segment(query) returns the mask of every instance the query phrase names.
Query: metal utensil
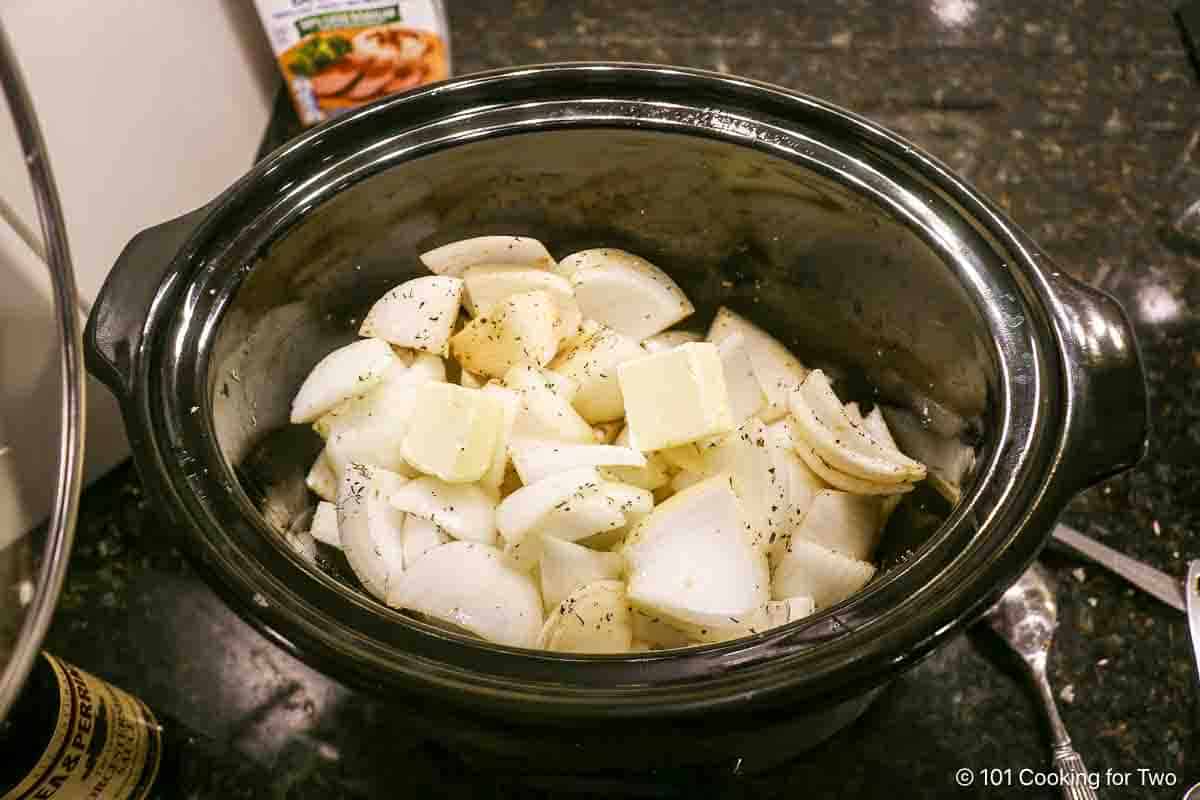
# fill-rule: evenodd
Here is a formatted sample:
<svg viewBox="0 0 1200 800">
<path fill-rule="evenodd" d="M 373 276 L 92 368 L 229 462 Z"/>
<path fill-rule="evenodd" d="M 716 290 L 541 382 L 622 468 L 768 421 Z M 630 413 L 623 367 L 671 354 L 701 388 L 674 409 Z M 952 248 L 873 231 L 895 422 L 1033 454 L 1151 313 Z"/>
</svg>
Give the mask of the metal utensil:
<svg viewBox="0 0 1200 800">
<path fill-rule="evenodd" d="M 1052 764 L 1058 774 L 1063 796 L 1069 800 L 1096 800 L 1096 794 L 1089 782 L 1089 775 L 1080 755 L 1076 752 L 1057 708 L 1046 672 L 1048 654 L 1058 623 L 1056 598 L 1049 577 L 1043 568 L 1035 562 L 985 615 L 986 622 L 1021 659 L 1036 689 L 1049 724 L 1052 738 Z"/>
<path fill-rule="evenodd" d="M 1183 587 L 1179 579 L 1147 565 L 1106 546 L 1068 526 L 1060 524 L 1053 531 L 1051 544 L 1104 567 L 1143 591 L 1157 598 L 1166 604 L 1182 612 L 1186 612 Z"/>
<path fill-rule="evenodd" d="M 1186 608 L 1189 624 L 1189 630 L 1197 665 L 1198 675 L 1200 677 L 1200 560 L 1191 560 L 1189 564 L 1185 586 Z"/>
</svg>

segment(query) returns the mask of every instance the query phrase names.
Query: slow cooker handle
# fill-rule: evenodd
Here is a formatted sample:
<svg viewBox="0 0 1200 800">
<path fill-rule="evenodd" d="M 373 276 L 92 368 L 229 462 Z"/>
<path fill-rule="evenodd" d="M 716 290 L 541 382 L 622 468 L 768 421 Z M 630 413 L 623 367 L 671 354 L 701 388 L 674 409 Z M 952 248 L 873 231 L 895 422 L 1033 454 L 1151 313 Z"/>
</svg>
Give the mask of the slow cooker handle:
<svg viewBox="0 0 1200 800">
<path fill-rule="evenodd" d="M 106 279 L 93 305 L 84 333 L 84 351 L 89 371 L 104 382 L 124 406 L 134 394 L 133 387 L 146 324 L 156 297 L 164 288 L 176 257 L 187 240 L 207 214 L 208 207 L 202 208 L 140 232 L 126 245 Z"/>
<path fill-rule="evenodd" d="M 1148 396 L 1144 373 L 1132 326 L 1121 305 L 1111 296 L 1057 270 L 1051 274 L 1050 280 L 1059 301 L 1056 310 L 1063 328 L 1062 345 L 1066 350 L 1067 379 L 1071 390 L 1064 447 L 1060 467 L 1072 494 L 1137 464 L 1146 453 L 1148 434 Z"/>
</svg>

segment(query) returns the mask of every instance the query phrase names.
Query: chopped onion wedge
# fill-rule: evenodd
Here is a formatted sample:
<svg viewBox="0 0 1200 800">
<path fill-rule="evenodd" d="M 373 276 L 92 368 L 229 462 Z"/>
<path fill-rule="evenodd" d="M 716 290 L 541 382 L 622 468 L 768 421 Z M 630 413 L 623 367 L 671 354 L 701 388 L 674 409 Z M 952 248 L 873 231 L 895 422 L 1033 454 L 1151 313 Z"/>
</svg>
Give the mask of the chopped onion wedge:
<svg viewBox="0 0 1200 800">
<path fill-rule="evenodd" d="M 582 467 L 554 475 L 519 489 L 504 499 L 496 509 L 496 525 L 506 542 L 514 544 L 518 542 L 548 514 L 557 506 L 566 502 L 575 495 L 589 489 L 598 489 L 601 478 L 594 467 Z"/>
<path fill-rule="evenodd" d="M 636 486 L 620 482 L 605 480 L 600 487 L 600 492 L 614 502 L 619 510 L 623 513 L 640 517 L 650 513 L 653 508 L 653 496 L 651 492 Z"/>
<path fill-rule="evenodd" d="M 793 536 L 792 541 L 799 539 L 814 542 L 852 559 L 867 561 L 871 559 L 878 542 L 882 521 L 881 498 L 877 496 L 852 494 L 836 490 L 823 490 L 815 496 L 802 524 Z"/>
<path fill-rule="evenodd" d="M 337 524 L 337 509 L 334 502 L 320 501 L 315 509 L 309 531 L 315 540 L 332 547 L 340 549 L 342 546 Z"/>
<path fill-rule="evenodd" d="M 421 254 L 420 259 L 431 272 L 440 275 L 459 276 L 470 267 L 482 264 L 505 264 L 547 269 L 555 269 L 555 261 L 541 242 L 532 238 L 516 236 L 480 236 L 450 243 Z"/>
<path fill-rule="evenodd" d="M 301 386 L 293 401 L 290 419 L 292 423 L 312 422 L 338 404 L 350 398 L 366 394 L 382 380 L 385 372 L 398 360 L 388 343 L 380 339 L 364 339 L 334 350 L 315 365 Z"/>
<path fill-rule="evenodd" d="M 508 371 L 504 377 L 504 385 L 520 393 L 522 406 L 514 428 L 514 435 L 523 438 L 545 439 L 586 444 L 593 441 L 591 428 L 563 395 L 561 387 L 556 388 L 553 382 L 545 377 L 546 371 L 524 364 L 519 364 Z"/>
<path fill-rule="evenodd" d="M 765 552 L 756 547 L 747 533 L 742 503 L 731 487 L 732 477 L 722 472 L 667 499 L 632 529 L 623 548 L 627 563 L 630 599 L 638 606 L 686 622 L 705 615 L 738 616 L 767 602 L 770 579 Z"/>
<path fill-rule="evenodd" d="M 315 494 L 323 500 L 331 503 L 336 501 L 336 496 L 338 485 L 338 475 L 334 470 L 328 457 L 327 449 L 322 449 L 313 463 L 306 477 L 306 486 Z"/>
<path fill-rule="evenodd" d="M 704 336 L 693 331 L 683 330 L 667 330 L 644 339 L 641 344 L 648 353 L 655 353 L 671 349 L 690 342 L 704 341 Z"/>
<path fill-rule="evenodd" d="M 476 484 L 448 483 L 431 476 L 425 476 L 413 480 L 401 487 L 390 496 L 391 504 L 397 509 L 434 522 L 453 538 L 487 544 L 491 544 L 496 541 L 496 506 L 494 500 Z"/>
<path fill-rule="evenodd" d="M 799 390 L 789 397 L 792 417 L 798 434 L 825 463 L 843 473 L 877 484 L 894 484 L 919 481 L 925 477 L 925 467 L 892 448 L 887 448 L 869 436 L 862 427 L 853 423 L 822 371 L 814 370 L 806 377 Z"/>
<path fill-rule="evenodd" d="M 622 582 L 617 580 L 604 580 L 591 583 L 576 590 L 551 612 L 537 639 L 537 646 L 552 651 L 586 653 L 620 653 L 628 651 L 632 641 L 632 622 L 630 608 Z"/>
<path fill-rule="evenodd" d="M 340 541 L 348 562 L 358 578 L 370 593 L 384 600 L 404 569 L 401 533 L 405 515 L 391 506 L 387 499 L 409 482 L 405 477 L 375 466 L 352 462 L 347 467 L 339 487 L 337 498 L 337 524 Z"/>
<path fill-rule="evenodd" d="M 540 565 L 540 576 L 543 604 L 547 611 L 558 605 L 579 587 L 600 580 L 619 579 L 623 566 L 623 558 L 616 553 L 599 552 L 575 543 L 559 539 L 547 538 L 543 543 Z"/>
<path fill-rule="evenodd" d="M 564 259 L 558 270 L 569 278 L 584 318 L 595 320 L 638 341 L 658 333 L 692 314 L 695 308 L 676 283 L 665 272 L 644 259 L 621 250 L 605 248 L 579 252 Z"/>
<path fill-rule="evenodd" d="M 787 532 L 790 517 L 788 468 L 781 447 L 759 418 L 750 418 L 717 446 L 707 451 L 705 475 L 725 471 L 731 476 L 733 488 L 741 499 L 747 520 L 754 532 L 756 545 L 765 550 Z"/>
<path fill-rule="evenodd" d="M 670 479 L 668 465 L 659 453 L 644 453 L 647 462 L 645 467 L 608 467 L 603 469 L 604 475 L 613 480 L 632 485 L 646 490 L 653 491 L 666 485 Z M 624 427 L 613 442 L 617 446 L 628 447 L 637 450 L 632 444 L 628 427 Z"/>
<path fill-rule="evenodd" d="M 510 455 L 523 484 L 531 484 L 551 475 L 576 467 L 589 466 L 607 467 L 620 466 L 645 467 L 647 462 L 643 454 L 632 448 L 608 445 L 574 444 L 559 441 L 537 440 L 517 436 L 510 444 Z"/>
<path fill-rule="evenodd" d="M 650 649 L 671 649 L 685 647 L 699 643 L 669 618 L 665 618 L 657 611 L 639 608 L 634 604 L 631 619 L 635 640 L 643 642 Z"/>
<path fill-rule="evenodd" d="M 559 315 L 560 337 L 574 336 L 582 321 L 582 316 L 569 281 L 554 272 L 539 268 L 511 265 L 491 265 L 472 266 L 463 273 L 466 288 L 465 303 L 469 313 L 474 317 L 486 313 L 512 295 L 537 290 L 546 291 L 555 298 Z"/>
<path fill-rule="evenodd" d="M 726 307 L 720 307 L 708 331 L 707 339 L 718 344 L 734 334 L 740 334 L 757 378 L 767 397 L 768 406 L 759 413 L 766 422 L 773 422 L 788 413 L 788 395 L 795 391 L 804 379 L 808 371 L 787 347 L 765 331 Z"/>
<path fill-rule="evenodd" d="M 388 370 L 380 384 L 365 395 L 346 400 L 317 420 L 313 427 L 327 442 L 326 449 L 331 466 L 340 474 L 350 462 L 369 463 L 410 476 L 415 474 L 401 454 L 401 444 L 408 428 L 419 387 L 429 382 L 423 376 L 430 373 L 425 369 L 405 368 L 398 362 Z M 422 354 L 440 362 L 439 357 Z"/>
<path fill-rule="evenodd" d="M 876 568 L 872 564 L 846 557 L 818 544 L 800 539 L 793 539 L 790 547 L 776 570 L 771 583 L 771 594 L 777 598 L 804 596 L 811 597 L 817 608 L 826 608 L 844 600 L 863 588 L 875 574 Z"/>
<path fill-rule="evenodd" d="M 450 542 L 452 538 L 436 524 L 428 519 L 424 519 L 413 514 L 407 514 L 401 533 L 401 539 L 405 568 L 410 569 L 417 561 L 422 556 L 434 548 Z"/>
<path fill-rule="evenodd" d="M 717 344 L 724 372 L 725 382 L 729 396 L 730 411 L 735 425 L 741 425 L 745 420 L 761 411 L 767 404 L 767 398 L 753 368 L 743 335 L 735 331 Z"/>
<path fill-rule="evenodd" d="M 611 422 L 622 418 L 626 412 L 617 376 L 617 366 L 626 361 L 645 355 L 645 350 L 634 340 L 593 320 L 587 320 L 578 334 L 563 342 L 557 355 L 549 364 L 550 369 L 572 379 L 579 387 L 572 401 L 581 416 L 590 423 Z"/>
<path fill-rule="evenodd" d="M 384 294 L 371 308 L 360 326 L 359 335 L 367 337 L 377 337 L 393 344 L 442 356 L 449 355 L 448 344 L 451 332 L 458 315 L 463 293 L 463 280 L 453 277 L 425 276 L 407 281 Z"/>
<path fill-rule="evenodd" d="M 454 356 L 464 369 L 493 378 L 502 378 L 514 365 L 531 362 L 543 367 L 554 357 L 560 342 L 559 315 L 553 296 L 543 291 L 533 291 L 513 295 L 466 325 L 450 339 L 450 347 Z"/>
<path fill-rule="evenodd" d="M 813 448 L 802 438 L 797 437 L 794 441 L 795 450 L 805 464 L 817 475 L 832 487 L 856 494 L 890 495 L 909 492 L 915 487 L 914 483 L 883 484 L 871 482 L 849 475 L 833 468 L 817 454 Z"/>
<path fill-rule="evenodd" d="M 514 568 L 505 555 L 496 548 L 475 542 L 455 541 L 429 550 L 411 566 L 393 586 L 386 601 L 392 606 L 419 612 L 463 628 L 489 641 L 516 647 L 533 647 L 543 623 L 543 611 L 538 589 L 530 576 Z"/>
<path fill-rule="evenodd" d="M 497 383 L 491 382 L 484 386 L 481 391 L 494 398 L 501 408 L 501 421 L 490 466 L 481 479 L 481 484 L 490 491 L 499 493 L 509 462 L 509 446 L 512 439 L 516 421 L 521 409 L 521 399 L 518 393 Z"/>
<path fill-rule="evenodd" d="M 910 411 L 886 406 L 883 413 L 905 450 L 928 466 L 930 486 L 951 503 L 957 503 L 961 498 L 963 485 L 974 464 L 975 456 L 973 448 L 956 436 L 945 436 L 933 428 L 924 425 L 918 417 Z"/>
<path fill-rule="evenodd" d="M 555 538 L 572 542 L 588 538 L 603 532 L 619 529 L 626 525 L 627 519 L 613 498 L 589 485 L 556 506 L 537 523 L 536 528 L 543 538 Z"/>
</svg>

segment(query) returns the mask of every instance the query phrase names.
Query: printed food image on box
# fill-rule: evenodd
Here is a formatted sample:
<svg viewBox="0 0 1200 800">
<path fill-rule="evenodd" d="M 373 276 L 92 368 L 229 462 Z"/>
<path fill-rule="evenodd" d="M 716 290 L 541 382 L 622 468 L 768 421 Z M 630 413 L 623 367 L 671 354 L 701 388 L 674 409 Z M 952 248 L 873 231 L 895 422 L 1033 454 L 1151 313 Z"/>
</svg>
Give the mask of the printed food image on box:
<svg viewBox="0 0 1200 800">
<path fill-rule="evenodd" d="M 259 0 L 259 9 L 299 115 L 304 124 L 312 124 L 375 99 L 446 78 L 451 68 L 441 9 L 430 3 L 370 4 L 359 2 L 328 2 L 315 4 Z"/>
</svg>

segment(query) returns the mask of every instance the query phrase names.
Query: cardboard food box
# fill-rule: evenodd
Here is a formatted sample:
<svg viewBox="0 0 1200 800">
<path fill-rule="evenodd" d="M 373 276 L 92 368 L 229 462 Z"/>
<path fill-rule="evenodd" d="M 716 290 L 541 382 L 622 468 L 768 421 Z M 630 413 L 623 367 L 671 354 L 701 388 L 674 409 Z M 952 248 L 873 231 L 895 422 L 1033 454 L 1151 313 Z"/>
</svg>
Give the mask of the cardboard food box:
<svg viewBox="0 0 1200 800">
<path fill-rule="evenodd" d="M 310 126 L 364 103 L 449 77 L 450 67 L 448 24 L 440 0 L 394 0 L 390 2 L 371 2 L 367 0 L 256 0 L 257 8 L 301 121 Z"/>
</svg>

